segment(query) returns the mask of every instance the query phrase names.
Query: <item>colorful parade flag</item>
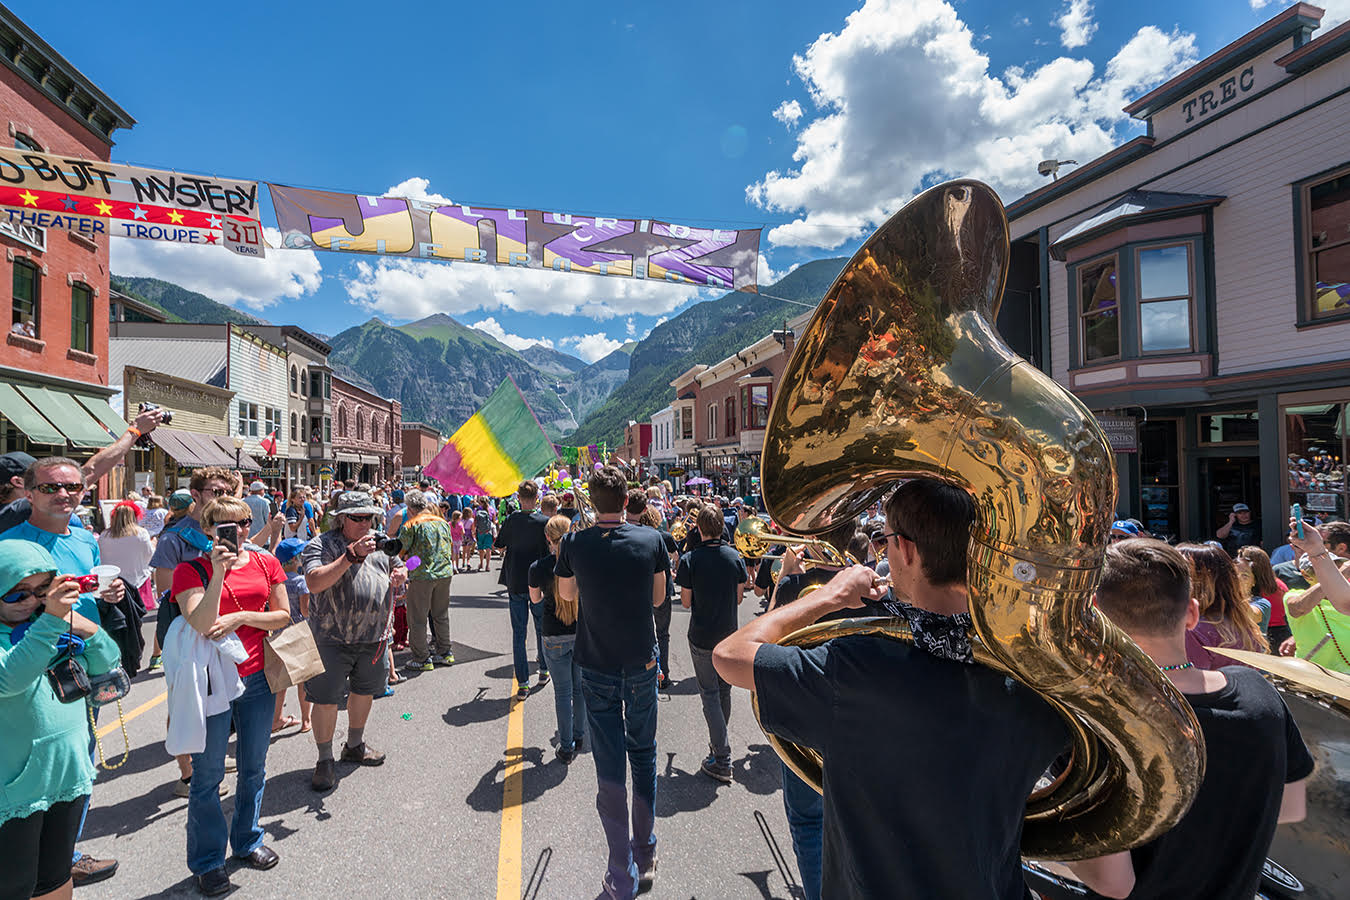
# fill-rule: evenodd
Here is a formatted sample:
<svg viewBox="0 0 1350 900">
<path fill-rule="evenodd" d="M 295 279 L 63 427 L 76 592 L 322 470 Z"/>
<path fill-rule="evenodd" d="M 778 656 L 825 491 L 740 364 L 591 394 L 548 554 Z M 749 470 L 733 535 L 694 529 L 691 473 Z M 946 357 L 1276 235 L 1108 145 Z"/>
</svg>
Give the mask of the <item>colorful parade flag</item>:
<svg viewBox="0 0 1350 900">
<path fill-rule="evenodd" d="M 265 245 L 258 210 L 257 183 L 195 175 L 17 150 L 0 150 L 0 219 L 11 225 L 68 230 L 92 238 L 100 234 L 177 243 L 224 246 L 241 255 L 263 258 Z"/>
<path fill-rule="evenodd" d="M 649 219 L 625 218 L 429 202 L 405 198 L 348 194 L 269 184 L 284 247 L 419 258 L 552 270 L 755 291 L 760 229 L 705 228 Z"/>
<path fill-rule="evenodd" d="M 446 491 L 461 494 L 499 497 L 513 493 L 523 479 L 532 477 L 558 459 L 553 445 L 513 380 L 507 377 L 479 410 L 452 435 L 449 441 L 423 471 L 438 481 Z"/>
</svg>

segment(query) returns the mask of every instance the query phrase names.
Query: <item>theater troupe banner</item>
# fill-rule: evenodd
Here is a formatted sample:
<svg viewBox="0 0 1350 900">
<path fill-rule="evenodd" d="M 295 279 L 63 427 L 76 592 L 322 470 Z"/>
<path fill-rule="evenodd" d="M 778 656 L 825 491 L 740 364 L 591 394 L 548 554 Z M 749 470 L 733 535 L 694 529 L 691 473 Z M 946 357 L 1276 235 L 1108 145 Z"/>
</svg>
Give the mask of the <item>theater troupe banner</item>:
<svg viewBox="0 0 1350 900">
<path fill-rule="evenodd" d="M 257 183 L 201 176 L 17 150 L 0 150 L 0 216 L 11 224 L 61 229 L 92 237 L 99 234 L 176 243 L 224 246 L 240 255 L 262 258 L 265 246 L 258 211 Z"/>
<path fill-rule="evenodd" d="M 541 211 L 434 203 L 403 198 L 346 194 L 268 184 L 284 247 L 492 264 L 647 279 L 755 292 L 760 229 L 733 230 L 702 228 L 655 220 L 614 218 Z"/>
</svg>

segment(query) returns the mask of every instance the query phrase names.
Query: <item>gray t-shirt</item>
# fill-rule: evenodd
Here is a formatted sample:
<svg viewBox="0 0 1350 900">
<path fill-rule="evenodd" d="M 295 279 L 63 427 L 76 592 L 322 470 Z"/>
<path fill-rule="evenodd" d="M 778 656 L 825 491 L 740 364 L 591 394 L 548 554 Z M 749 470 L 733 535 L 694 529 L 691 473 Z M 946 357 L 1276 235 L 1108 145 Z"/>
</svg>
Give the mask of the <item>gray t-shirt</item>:
<svg viewBox="0 0 1350 900">
<path fill-rule="evenodd" d="M 328 590 L 318 593 L 311 592 L 308 620 L 316 640 L 331 643 L 351 644 L 380 642 L 384 637 L 392 606 L 390 583 L 390 571 L 405 568 L 401 560 L 378 551 L 370 554 L 362 563 L 350 566 L 339 581 Z M 325 531 L 307 544 L 301 555 L 301 571 L 307 576 L 345 554 L 348 544 L 340 529 Z"/>
<path fill-rule="evenodd" d="M 271 503 L 261 494 L 250 494 L 244 497 L 244 502 L 250 507 L 252 522 L 250 528 L 251 534 L 256 534 L 269 524 L 271 513 Z"/>
</svg>

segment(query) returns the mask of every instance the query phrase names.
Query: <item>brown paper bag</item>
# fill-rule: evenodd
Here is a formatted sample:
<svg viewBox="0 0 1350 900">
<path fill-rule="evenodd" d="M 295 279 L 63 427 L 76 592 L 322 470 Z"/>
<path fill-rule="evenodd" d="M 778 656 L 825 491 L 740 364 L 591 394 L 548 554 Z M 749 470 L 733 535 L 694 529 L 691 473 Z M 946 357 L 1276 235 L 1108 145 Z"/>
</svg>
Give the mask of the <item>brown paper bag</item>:
<svg viewBox="0 0 1350 900">
<path fill-rule="evenodd" d="M 324 672 L 325 668 L 321 660 L 309 624 L 302 620 L 270 635 L 264 643 L 264 672 L 273 693 L 279 693 L 292 686 L 300 684 Z"/>
</svg>

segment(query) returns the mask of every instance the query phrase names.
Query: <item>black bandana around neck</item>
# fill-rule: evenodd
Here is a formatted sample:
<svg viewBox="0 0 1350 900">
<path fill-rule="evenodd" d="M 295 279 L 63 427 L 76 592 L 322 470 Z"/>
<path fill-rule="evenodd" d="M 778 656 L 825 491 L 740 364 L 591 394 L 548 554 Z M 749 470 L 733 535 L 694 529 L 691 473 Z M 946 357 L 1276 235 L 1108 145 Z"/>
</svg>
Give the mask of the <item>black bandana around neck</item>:
<svg viewBox="0 0 1350 900">
<path fill-rule="evenodd" d="M 935 657 L 969 664 L 973 664 L 973 656 L 968 634 L 973 622 L 969 613 L 946 615 L 932 612 L 892 598 L 879 603 L 892 615 L 903 618 L 908 622 L 916 646 Z"/>
</svg>

